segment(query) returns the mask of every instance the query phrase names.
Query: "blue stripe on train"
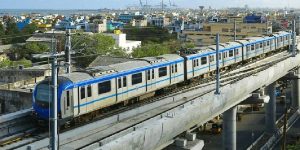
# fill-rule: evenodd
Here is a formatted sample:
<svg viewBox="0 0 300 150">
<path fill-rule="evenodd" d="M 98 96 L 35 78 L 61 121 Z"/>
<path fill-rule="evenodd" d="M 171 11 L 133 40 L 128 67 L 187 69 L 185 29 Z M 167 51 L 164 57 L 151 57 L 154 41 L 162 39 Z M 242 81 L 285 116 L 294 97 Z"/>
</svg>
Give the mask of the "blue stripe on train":
<svg viewBox="0 0 300 150">
<path fill-rule="evenodd" d="M 78 105 L 81 107 L 91 104 L 95 103 L 96 102 L 100 101 L 113 97 L 115 97 L 117 94 L 113 94 L 111 95 L 97 99 Z M 121 93 L 118 93 L 119 96 L 120 95 L 131 92 L 132 91 L 145 87 L 146 87 L 147 84 L 145 84 L 136 88 L 133 88 L 129 90 L 125 91 Z M 159 83 L 166 81 L 169 81 L 170 80 L 169 76 L 168 78 L 163 79 L 153 83 L 147 85 L 151 85 Z M 172 78 L 177 78 L 183 76 L 183 74 L 179 74 L 179 75 L 171 77 Z M 73 107 L 75 107 L 75 108 L 79 106 L 77 105 Z"/>
</svg>

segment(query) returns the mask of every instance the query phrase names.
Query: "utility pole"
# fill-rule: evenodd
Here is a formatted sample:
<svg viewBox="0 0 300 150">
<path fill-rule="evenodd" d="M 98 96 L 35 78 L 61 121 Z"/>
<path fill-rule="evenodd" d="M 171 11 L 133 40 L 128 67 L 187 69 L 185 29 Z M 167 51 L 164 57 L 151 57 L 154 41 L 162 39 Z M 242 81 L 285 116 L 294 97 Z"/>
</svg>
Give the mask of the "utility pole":
<svg viewBox="0 0 300 150">
<path fill-rule="evenodd" d="M 52 94 L 51 112 L 51 117 L 50 121 L 51 129 L 50 127 L 51 138 L 50 143 L 51 147 L 50 149 L 54 150 L 58 150 L 58 127 L 57 110 L 57 61 L 56 50 L 56 46 L 54 46 L 54 40 L 53 42 L 54 36 L 54 32 L 53 30 L 53 35 L 51 40 L 52 46 L 52 67 L 52 90 L 53 88 L 52 92 L 53 96 Z"/>
<path fill-rule="evenodd" d="M 65 54 L 65 58 L 67 67 L 66 71 L 67 69 L 67 73 L 71 73 L 71 29 L 67 29 L 69 30 L 66 30 L 66 39 Z"/>
<path fill-rule="evenodd" d="M 236 30 L 236 20 L 234 18 L 234 40 L 235 42 L 237 40 L 236 35 L 237 37 L 236 33 L 237 35 Z"/>
<path fill-rule="evenodd" d="M 216 37 L 216 89 L 215 94 L 220 94 L 220 77 L 219 62 L 219 41 L 220 43 L 219 38 L 219 34 L 217 34 Z"/>
<path fill-rule="evenodd" d="M 292 33 L 293 38 L 291 39 L 293 39 L 292 43 L 293 41 L 292 45 L 293 43 L 292 50 L 292 56 L 295 56 L 296 54 L 296 22 L 297 21 L 293 20 L 293 25 L 292 27 L 293 29 L 292 28 L 293 32 L 292 30 L 293 34 Z"/>
</svg>

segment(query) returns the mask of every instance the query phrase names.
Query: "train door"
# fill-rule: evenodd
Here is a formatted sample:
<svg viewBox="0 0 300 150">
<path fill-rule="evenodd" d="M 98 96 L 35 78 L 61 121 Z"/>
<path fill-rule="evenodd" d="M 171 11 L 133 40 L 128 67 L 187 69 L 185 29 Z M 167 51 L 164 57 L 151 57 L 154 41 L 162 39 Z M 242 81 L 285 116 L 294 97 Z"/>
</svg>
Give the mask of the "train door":
<svg viewBox="0 0 300 150">
<path fill-rule="evenodd" d="M 80 86 L 82 87 L 78 87 L 78 94 L 79 102 L 80 114 L 83 114 L 87 112 L 87 107 L 86 92 L 86 87 L 84 86 Z"/>
<path fill-rule="evenodd" d="M 72 116 L 73 114 L 73 95 L 72 90 L 67 90 L 63 92 L 61 98 L 61 116 L 62 118 L 66 118 Z"/>
<path fill-rule="evenodd" d="M 211 55 L 209 55 L 209 71 L 211 71 L 215 70 L 215 55 L 213 54 Z"/>
<path fill-rule="evenodd" d="M 92 85 L 87 85 L 86 88 L 86 102 L 90 105 L 86 105 L 87 112 L 89 112 L 95 109 L 97 108 L 94 108 L 94 103 L 92 103 L 93 99 L 92 94 Z"/>
<path fill-rule="evenodd" d="M 176 77 L 178 74 L 178 64 L 172 64 L 171 67 L 171 83 L 176 83 Z"/>
<path fill-rule="evenodd" d="M 127 78 L 128 77 L 125 76 L 117 78 L 117 94 L 118 92 L 117 96 L 118 94 L 117 100 L 119 101 L 123 101 L 127 99 L 128 95 L 127 79 Z"/>
</svg>

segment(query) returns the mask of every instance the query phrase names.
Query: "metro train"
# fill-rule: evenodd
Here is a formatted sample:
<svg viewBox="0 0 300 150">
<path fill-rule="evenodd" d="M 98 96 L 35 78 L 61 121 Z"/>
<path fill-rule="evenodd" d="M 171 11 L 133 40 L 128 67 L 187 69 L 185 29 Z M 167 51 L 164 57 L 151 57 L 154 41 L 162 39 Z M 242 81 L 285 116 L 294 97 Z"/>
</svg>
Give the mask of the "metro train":
<svg viewBox="0 0 300 150">
<path fill-rule="evenodd" d="M 149 57 L 138 59 L 132 59 L 102 66 L 88 68 L 83 71 L 75 72 L 58 76 L 58 116 L 61 124 L 92 114 L 97 111 L 118 104 L 126 103 L 130 100 L 135 99 L 142 99 L 160 90 L 204 75 L 210 72 L 214 72 L 216 68 L 216 45 L 194 49 L 194 53 L 183 55 L 171 54 L 167 54 L 156 57 Z M 268 36 L 247 38 L 242 40 L 238 40 L 233 42 L 221 43 L 219 46 L 219 58 L 220 68 L 224 68 L 235 64 L 250 60 L 250 59 L 270 53 L 291 45 L 292 41 L 292 33 L 282 31 Z M 49 103 L 52 99 L 51 78 L 48 78 L 38 83 L 35 88 L 33 94 L 33 108 L 37 119 L 44 120 L 48 120 L 50 111 Z"/>
</svg>

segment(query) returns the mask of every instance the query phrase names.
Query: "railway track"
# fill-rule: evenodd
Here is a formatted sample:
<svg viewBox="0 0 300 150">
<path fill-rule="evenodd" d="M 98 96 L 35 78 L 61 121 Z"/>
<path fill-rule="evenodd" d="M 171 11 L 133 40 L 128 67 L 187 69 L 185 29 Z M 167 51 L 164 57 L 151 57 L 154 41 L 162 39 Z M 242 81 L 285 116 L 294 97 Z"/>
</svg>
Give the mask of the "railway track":
<svg viewBox="0 0 300 150">
<path fill-rule="evenodd" d="M 126 111 L 152 103 L 153 103 L 171 95 L 180 92 L 186 92 L 192 90 L 196 88 L 202 88 L 210 86 L 212 86 L 215 84 L 214 79 L 215 81 L 214 76 L 212 76 L 205 79 L 198 80 L 197 82 L 193 82 L 192 84 L 179 87 L 175 89 L 169 90 L 164 94 L 154 97 L 148 99 L 135 104 L 130 105 L 126 107 L 121 107 L 117 109 L 107 112 L 102 115 L 91 121 L 85 122 L 85 124 L 87 124 L 100 120 L 113 116 L 117 114 L 120 114 Z M 268 62 L 264 64 L 253 65 L 252 67 L 243 68 L 244 66 L 239 67 L 237 70 L 240 69 L 239 71 L 235 71 L 234 73 L 231 73 L 227 71 L 223 71 L 221 77 L 221 86 L 225 86 L 225 85 L 233 83 L 246 77 L 249 76 L 253 75 L 260 71 L 264 70 L 273 65 L 289 57 L 290 55 L 286 54 L 288 55 L 279 58 L 275 60 Z M 46 132 L 38 133 L 34 132 L 30 134 L 29 135 L 29 136 L 20 135 L 21 139 L 26 139 L 30 142 L 25 142 L 19 145 L 14 145 L 5 147 L 5 149 L 15 149 L 17 148 L 33 142 L 38 141 L 48 136 Z M 61 133 L 69 131 L 79 127 L 83 126 L 83 124 L 80 124 L 64 130 Z M 199 97 L 214 90 L 214 88 L 212 88 L 212 89 L 198 96 Z M 280 55 L 280 56 L 285 53 L 278 53 L 280 54 L 275 54 L 276 57 L 276 55 Z M 15 137 L 18 138 L 18 136 Z"/>
</svg>

